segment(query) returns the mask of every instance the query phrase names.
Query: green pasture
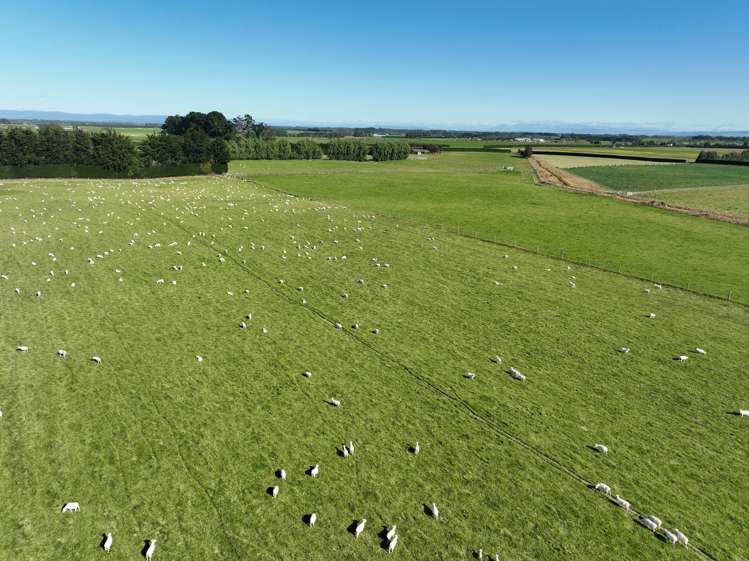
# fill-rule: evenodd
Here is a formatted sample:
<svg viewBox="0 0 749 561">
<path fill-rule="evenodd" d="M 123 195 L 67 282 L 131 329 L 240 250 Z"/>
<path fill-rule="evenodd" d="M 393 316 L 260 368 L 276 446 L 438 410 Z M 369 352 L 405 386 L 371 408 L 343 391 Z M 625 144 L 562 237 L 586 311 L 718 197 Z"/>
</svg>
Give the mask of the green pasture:
<svg viewBox="0 0 749 561">
<path fill-rule="evenodd" d="M 613 190 L 622 191 L 647 191 L 661 189 L 672 189 L 694 187 L 740 185 L 749 183 L 749 166 L 741 166 L 714 164 L 682 164 L 678 165 L 653 166 L 649 165 L 578 167 L 568 168 L 571 172 L 596 182 Z"/>
</svg>

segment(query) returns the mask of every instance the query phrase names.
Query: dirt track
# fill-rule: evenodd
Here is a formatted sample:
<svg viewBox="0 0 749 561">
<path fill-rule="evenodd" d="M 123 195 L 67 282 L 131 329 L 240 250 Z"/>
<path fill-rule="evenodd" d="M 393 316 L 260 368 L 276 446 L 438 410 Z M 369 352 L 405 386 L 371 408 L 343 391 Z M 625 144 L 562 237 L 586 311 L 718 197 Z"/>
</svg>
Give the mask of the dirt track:
<svg viewBox="0 0 749 561">
<path fill-rule="evenodd" d="M 547 184 L 578 192 L 585 192 L 629 202 L 663 209 L 681 213 L 745 226 L 749 225 L 749 220 L 723 213 L 674 205 L 653 199 L 648 199 L 633 195 L 629 196 L 608 190 L 599 184 L 566 171 L 555 167 L 539 158 L 532 157 L 528 159 L 541 183 Z"/>
</svg>

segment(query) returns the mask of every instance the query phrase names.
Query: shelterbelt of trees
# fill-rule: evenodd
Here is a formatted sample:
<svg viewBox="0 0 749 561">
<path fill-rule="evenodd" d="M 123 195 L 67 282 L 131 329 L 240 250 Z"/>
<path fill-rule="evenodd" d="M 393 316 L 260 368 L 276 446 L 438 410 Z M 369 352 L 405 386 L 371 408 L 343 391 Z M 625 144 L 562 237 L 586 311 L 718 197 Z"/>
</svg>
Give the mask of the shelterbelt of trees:
<svg viewBox="0 0 749 561">
<path fill-rule="evenodd" d="M 24 167 L 54 164 L 63 164 L 75 166 L 98 166 L 102 169 L 126 175 L 136 175 L 144 169 L 189 164 L 225 165 L 230 159 L 318 159 L 326 155 L 331 159 L 364 160 L 370 158 L 376 161 L 406 159 L 411 149 L 406 142 L 377 143 L 373 145 L 354 139 L 336 139 L 326 144 L 305 140 L 292 143 L 284 139 L 274 140 L 272 128 L 246 115 L 229 120 L 219 111 L 207 113 L 191 112 L 184 116 L 176 115 L 167 117 L 159 133 L 149 135 L 144 141 L 137 145 L 128 137 L 111 130 L 90 133 L 78 128 L 67 130 L 58 125 L 41 126 L 38 130 L 22 127 L 12 127 L 0 131 L 0 166 Z"/>
</svg>

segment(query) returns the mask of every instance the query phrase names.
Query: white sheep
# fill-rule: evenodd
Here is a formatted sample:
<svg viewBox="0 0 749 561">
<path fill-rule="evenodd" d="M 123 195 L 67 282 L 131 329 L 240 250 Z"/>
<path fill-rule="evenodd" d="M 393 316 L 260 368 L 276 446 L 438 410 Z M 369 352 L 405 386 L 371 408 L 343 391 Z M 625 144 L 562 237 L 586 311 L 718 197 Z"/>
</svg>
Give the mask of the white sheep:
<svg viewBox="0 0 749 561">
<path fill-rule="evenodd" d="M 667 529 L 663 529 L 662 531 L 665 539 L 671 544 L 674 545 L 678 542 L 678 540 L 677 536 L 668 530 Z"/>
<path fill-rule="evenodd" d="M 388 553 L 392 553 L 396 547 L 397 546 L 398 538 L 397 533 L 393 538 L 393 539 L 389 541 L 388 548 Z"/>
<path fill-rule="evenodd" d="M 517 380 L 521 381 L 525 381 L 527 377 L 518 370 L 513 367 L 510 367 L 509 371 L 512 377 Z"/>
<path fill-rule="evenodd" d="M 350 454 L 345 444 L 344 443 L 342 450 L 342 454 L 344 458 L 347 458 Z"/>
<path fill-rule="evenodd" d="M 745 410 L 739 409 L 737 413 L 738 413 L 739 416 L 744 417 L 749 417 L 749 410 Z"/>
<path fill-rule="evenodd" d="M 279 490 L 279 486 L 273 486 L 271 489 L 271 495 L 274 499 L 278 494 L 280 489 Z"/>
<path fill-rule="evenodd" d="M 17 287 L 16 289 L 15 287 L 15 293 L 19 295 L 21 294 L 21 289 Z"/>
<path fill-rule="evenodd" d="M 309 378 L 313 375 L 312 372 L 308 370 L 303 372 L 303 376 Z"/>
<path fill-rule="evenodd" d="M 319 472 L 319 464 L 317 464 L 311 468 L 310 473 L 311 477 L 315 478 L 318 476 Z"/>
<path fill-rule="evenodd" d="M 617 494 L 613 500 L 617 505 L 627 511 L 629 511 L 631 507 L 630 503 L 629 502 L 618 495 Z"/>
<path fill-rule="evenodd" d="M 317 517 L 316 513 L 313 513 L 309 515 L 309 521 L 308 523 L 310 527 L 314 527 L 316 523 Z"/>
<path fill-rule="evenodd" d="M 414 444 L 413 451 L 414 455 L 418 455 L 420 451 L 420 445 L 418 441 L 416 441 L 415 446 Z"/>
<path fill-rule="evenodd" d="M 690 358 L 686 355 L 683 354 L 675 356 L 675 360 L 676 360 L 680 362 L 684 362 L 688 360 Z"/>
<path fill-rule="evenodd" d="M 94 363 L 98 365 L 102 363 L 102 359 L 100 357 L 96 356 L 92 356 L 90 360 Z"/>
<path fill-rule="evenodd" d="M 202 363 L 204 361 L 204 357 L 200 355 L 196 355 L 196 357 L 195 357 L 198 363 Z"/>
<path fill-rule="evenodd" d="M 353 454 L 354 452 L 354 445 L 352 441 L 350 440 L 348 443 L 348 449 L 350 454 Z"/>
<path fill-rule="evenodd" d="M 500 356 L 496 355 L 491 359 L 494 363 L 499 364 L 503 363 L 502 362 L 502 358 Z"/>
<path fill-rule="evenodd" d="M 394 538 L 396 534 L 397 527 L 396 525 L 392 525 L 388 530 L 386 534 L 386 540 L 390 541 Z"/>
<path fill-rule="evenodd" d="M 656 316 L 656 314 L 652 312 L 651 312 L 647 314 L 646 317 L 651 318 L 655 318 Z"/>
<path fill-rule="evenodd" d="M 151 561 L 154 553 L 155 551 L 157 539 L 153 539 L 149 540 L 149 544 L 147 549 L 145 553 L 145 557 L 146 561 Z"/>
<path fill-rule="evenodd" d="M 245 329 L 247 326 L 247 324 L 243 321 L 241 322 L 240 322 L 239 326 L 241 329 Z"/>
<path fill-rule="evenodd" d="M 367 522 L 367 519 L 363 519 L 356 525 L 355 530 L 355 537 L 358 538 L 359 536 L 363 531 Z"/>
<path fill-rule="evenodd" d="M 601 453 L 606 454 L 608 453 L 608 447 L 605 445 L 597 443 L 593 446 L 594 450 Z"/>
<path fill-rule="evenodd" d="M 340 400 L 336 399 L 331 397 L 328 402 L 330 404 L 334 406 L 335 407 L 340 407 L 341 405 L 341 404 Z"/>
<path fill-rule="evenodd" d="M 26 352 L 29 350 L 28 346 L 22 345 L 20 345 L 15 349 L 19 352 Z"/>
<path fill-rule="evenodd" d="M 705 355 L 706 353 L 707 352 L 703 349 L 698 347 L 694 349 L 694 352 L 701 355 Z"/>
<path fill-rule="evenodd" d="M 281 479 L 286 481 L 287 475 L 286 471 L 282 468 L 277 471 L 277 476 Z"/>
<path fill-rule="evenodd" d="M 111 533 L 107 533 L 104 541 L 102 545 L 102 549 L 103 548 L 105 552 L 109 552 L 111 548 L 113 540 L 112 535 Z"/>
<path fill-rule="evenodd" d="M 437 507 L 436 503 L 433 502 L 429 510 L 432 517 L 436 519 L 439 519 L 439 511 Z"/>
<path fill-rule="evenodd" d="M 67 355 L 66 351 L 63 349 L 58 349 L 57 352 L 57 356 L 63 358 Z"/>
<path fill-rule="evenodd" d="M 618 352 L 625 353 L 625 354 L 630 352 L 630 348 L 625 346 L 624 346 L 617 349 Z"/>
<path fill-rule="evenodd" d="M 61 509 L 61 513 L 73 512 L 77 512 L 80 511 L 80 504 L 77 502 L 66 502 L 68 503 L 64 503 Z"/>
<path fill-rule="evenodd" d="M 604 483 L 597 483 L 595 486 L 595 490 L 599 492 L 601 492 L 607 495 L 610 495 L 611 491 L 611 490 L 610 486 Z"/>
<path fill-rule="evenodd" d="M 656 526 L 656 528 L 660 528 L 662 526 L 662 522 L 657 516 L 653 515 L 650 515 L 644 518 L 651 520 Z"/>
<path fill-rule="evenodd" d="M 642 518 L 641 520 L 640 518 L 640 523 L 648 529 L 654 532 L 658 529 L 657 525 L 654 521 L 649 518 Z"/>
<path fill-rule="evenodd" d="M 678 541 L 684 545 L 685 547 L 689 545 L 689 540 L 687 536 L 678 529 L 674 528 L 673 532 L 676 536 Z"/>
<path fill-rule="evenodd" d="M 464 376 L 467 378 L 471 380 L 473 380 L 477 377 L 476 376 L 475 372 L 466 372 L 468 373 Z"/>
</svg>

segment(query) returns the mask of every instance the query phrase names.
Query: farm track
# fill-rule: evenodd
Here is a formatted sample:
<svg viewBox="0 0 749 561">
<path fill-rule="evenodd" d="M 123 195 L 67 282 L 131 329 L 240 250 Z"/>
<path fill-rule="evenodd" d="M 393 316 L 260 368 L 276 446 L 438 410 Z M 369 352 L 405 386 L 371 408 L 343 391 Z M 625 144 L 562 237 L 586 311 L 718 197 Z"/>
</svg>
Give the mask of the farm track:
<svg viewBox="0 0 749 561">
<path fill-rule="evenodd" d="M 552 254 L 545 253 L 512 243 L 495 240 L 467 232 L 461 229 L 440 224 L 432 224 L 428 226 L 439 228 L 456 236 L 500 247 L 517 250 L 529 254 L 547 258 L 560 262 L 613 274 L 624 278 L 651 283 L 658 282 L 663 286 L 691 294 L 721 301 L 749 309 L 749 304 L 726 297 L 685 287 L 651 278 L 647 278 L 634 274 L 612 269 L 594 264 L 588 261 L 579 261 Z M 288 196 L 305 200 L 314 200 L 251 179 L 239 177 L 239 179 L 265 189 Z M 401 216 L 389 214 L 384 212 L 378 212 L 379 215 L 417 226 L 426 226 L 427 224 L 416 220 Z M 622 200 L 631 200 L 626 198 Z"/>
<path fill-rule="evenodd" d="M 541 183 L 563 188 L 571 191 L 589 193 L 632 203 L 728 223 L 743 226 L 749 226 L 749 219 L 743 218 L 720 212 L 698 209 L 667 203 L 653 199 L 649 199 L 634 195 L 623 195 L 619 192 L 609 190 L 594 182 L 576 175 L 568 171 L 557 168 L 539 158 L 529 158 L 528 160 Z"/>
<path fill-rule="evenodd" d="M 518 436 L 499 423 L 484 416 L 465 400 L 444 389 L 394 355 L 380 349 L 349 329 L 341 329 L 341 331 L 383 362 L 391 364 L 409 376 L 430 393 L 449 402 L 455 409 L 480 425 L 483 429 L 517 445 L 541 461 L 589 490 L 596 484 L 541 449 Z M 220 250 L 224 256 L 241 270 L 268 288 L 273 294 L 289 303 L 314 315 L 334 329 L 337 322 L 324 311 L 309 304 L 302 304 L 287 290 L 282 289 L 262 275 L 252 270 L 235 257 L 225 247 Z M 198 243 L 211 252 L 216 252 L 218 248 L 210 245 L 178 221 L 167 217 L 163 218 L 178 229 L 191 236 Z M 708 561 L 719 560 L 704 548 L 690 542 L 688 548 L 696 555 Z M 634 518 L 643 518 L 646 511 L 632 507 L 628 513 Z M 250 180 L 245 180 L 266 189 L 296 197 L 296 195 L 272 188 Z M 618 507 L 609 496 L 601 495 L 610 504 Z M 479 241 L 486 241 L 470 236 L 462 236 Z M 501 246 L 512 247 L 506 244 L 494 243 Z"/>
</svg>

